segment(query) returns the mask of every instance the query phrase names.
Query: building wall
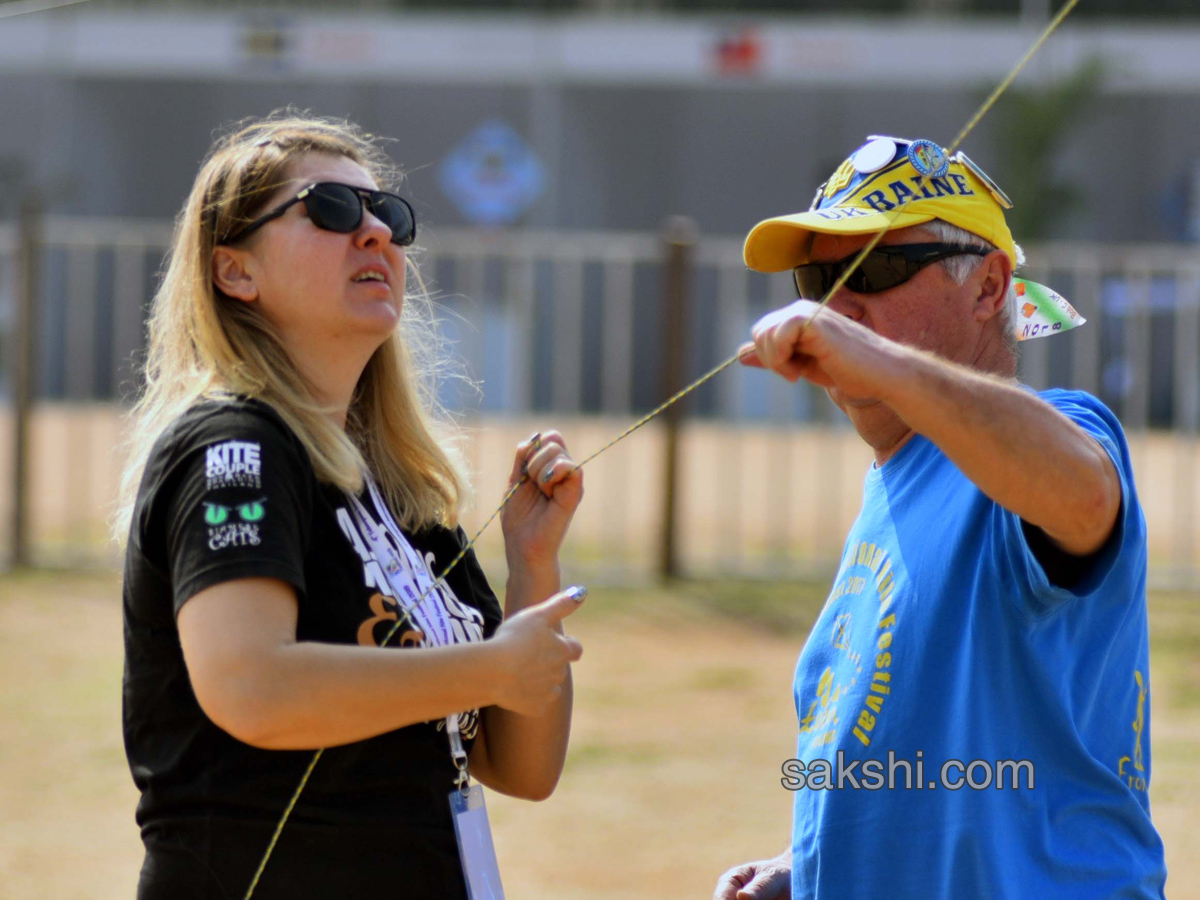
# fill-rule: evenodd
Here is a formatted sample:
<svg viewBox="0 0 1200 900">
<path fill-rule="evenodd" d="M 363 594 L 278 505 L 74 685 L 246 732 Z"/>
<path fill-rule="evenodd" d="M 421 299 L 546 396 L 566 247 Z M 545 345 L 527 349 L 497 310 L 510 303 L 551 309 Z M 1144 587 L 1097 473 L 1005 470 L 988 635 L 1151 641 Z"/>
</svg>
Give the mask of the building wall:
<svg viewBox="0 0 1200 900">
<path fill-rule="evenodd" d="M 246 17 L 208 16 L 202 22 L 144 14 L 156 30 L 123 46 L 111 36 L 133 34 L 121 18 L 60 14 L 48 34 L 23 40 L 0 21 L 0 123 L 0 172 L 22 166 L 48 195 L 51 212 L 163 218 L 178 210 L 215 128 L 289 104 L 351 119 L 396 140 L 390 152 L 410 173 L 410 191 L 425 222 L 460 225 L 465 219 L 438 187 L 438 165 L 453 147 L 486 118 L 506 121 L 531 144 L 547 168 L 546 192 L 521 220 L 522 224 L 583 229 L 653 229 L 672 212 L 692 215 L 706 234 L 739 234 L 764 216 L 807 207 L 816 185 L 871 132 L 951 141 L 980 99 L 1029 42 L 1032 33 L 984 21 L 929 33 L 918 28 L 900 32 L 876 21 L 799 25 L 795 18 L 758 26 L 765 61 L 751 73 L 732 76 L 713 67 L 711 45 L 728 26 L 702 20 L 587 20 L 497 19 L 491 57 L 486 19 L 365 19 L 339 41 L 309 33 L 327 20 L 311 16 L 277 24 L 284 49 L 277 61 L 247 57 L 236 43 Z M 1080 206 L 1051 237 L 1108 241 L 1175 239 L 1181 235 L 1200 159 L 1200 29 L 1061 31 L 1017 87 L 1047 82 L 1093 52 L 1107 52 L 1113 61 L 1108 90 L 1087 108 L 1055 157 L 1057 171 L 1080 191 Z M 1010 175 L 996 141 L 1015 109 L 1003 99 L 969 138 L 965 149 L 1003 185 Z M 179 53 L 142 48 L 162 34 L 181 44 Z M 356 61 L 355 41 L 376 40 Z"/>
</svg>

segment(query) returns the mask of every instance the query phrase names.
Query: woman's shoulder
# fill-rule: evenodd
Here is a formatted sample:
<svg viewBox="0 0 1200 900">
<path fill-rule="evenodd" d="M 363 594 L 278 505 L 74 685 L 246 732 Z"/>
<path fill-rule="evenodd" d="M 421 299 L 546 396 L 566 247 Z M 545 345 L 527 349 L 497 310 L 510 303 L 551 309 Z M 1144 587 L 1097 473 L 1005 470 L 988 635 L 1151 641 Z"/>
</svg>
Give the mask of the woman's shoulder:
<svg viewBox="0 0 1200 900">
<path fill-rule="evenodd" d="M 232 396 L 203 397 L 194 402 L 165 429 L 153 455 L 182 456 L 203 447 L 208 448 L 226 443 L 244 443 L 255 444 L 260 448 L 265 444 L 298 450 L 306 458 L 302 443 L 280 414 L 269 404 L 254 397 Z"/>
<path fill-rule="evenodd" d="M 264 459 L 271 468 L 301 482 L 316 478 L 305 446 L 276 410 L 263 401 L 243 396 L 201 398 L 192 404 L 165 428 L 149 453 L 139 494 L 149 500 L 199 466 L 204 468 L 203 476 L 212 484 L 254 482 L 261 476 Z"/>
<path fill-rule="evenodd" d="M 233 487 L 260 487 L 268 474 L 292 484 L 299 490 L 309 490 L 315 477 L 310 459 L 302 443 L 276 410 L 263 401 L 242 396 L 200 398 L 190 405 L 164 429 L 148 455 L 138 493 L 134 515 L 136 522 L 140 522 L 174 496 L 185 484 L 197 479 L 209 490 Z"/>
</svg>

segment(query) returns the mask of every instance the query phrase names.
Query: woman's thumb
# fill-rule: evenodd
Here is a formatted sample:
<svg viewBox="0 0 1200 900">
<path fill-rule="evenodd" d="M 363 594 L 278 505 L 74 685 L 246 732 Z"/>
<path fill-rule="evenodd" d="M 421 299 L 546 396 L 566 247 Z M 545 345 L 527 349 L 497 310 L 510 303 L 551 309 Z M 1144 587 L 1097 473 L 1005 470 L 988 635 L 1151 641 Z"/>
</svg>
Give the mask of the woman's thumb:
<svg viewBox="0 0 1200 900">
<path fill-rule="evenodd" d="M 587 588 L 581 585 L 575 585 L 549 598 L 539 605 L 538 609 L 546 614 L 551 624 L 560 622 L 576 610 L 587 596 Z"/>
</svg>

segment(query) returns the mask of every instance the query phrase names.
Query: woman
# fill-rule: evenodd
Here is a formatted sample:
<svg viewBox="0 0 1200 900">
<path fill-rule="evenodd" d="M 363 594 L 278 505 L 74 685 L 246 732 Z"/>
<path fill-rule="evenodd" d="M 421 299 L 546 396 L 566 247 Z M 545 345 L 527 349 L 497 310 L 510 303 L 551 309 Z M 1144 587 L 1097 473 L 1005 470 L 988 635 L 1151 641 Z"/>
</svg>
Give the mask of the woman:
<svg viewBox="0 0 1200 900">
<path fill-rule="evenodd" d="M 176 227 L 168 268 L 153 305 L 144 393 L 136 408 L 118 532 L 128 535 L 124 588 L 125 644 L 124 725 L 127 754 L 141 797 L 137 814 L 146 848 L 139 898 L 244 897 L 277 822 L 316 748 L 330 748 L 317 765 L 255 889 L 254 897 L 464 897 L 465 888 L 448 798 L 457 781 L 451 741 L 460 735 L 472 777 L 507 794 L 539 800 L 551 794 L 563 766 L 571 712 L 570 664 L 582 651 L 558 624 L 582 600 L 582 589 L 560 593 L 557 553 L 582 494 L 582 478 L 556 432 L 534 437 L 517 447 L 511 483 L 529 475 L 502 515 L 509 574 L 503 614 L 472 552 L 432 591 L 434 581 L 466 543 L 455 521 L 466 484 L 422 376 L 437 359 L 424 295 L 404 290 L 417 273 L 405 253 L 416 232 L 410 206 L 380 189 L 394 174 L 372 137 L 344 122 L 277 114 L 219 140 L 205 160 Z"/>
</svg>

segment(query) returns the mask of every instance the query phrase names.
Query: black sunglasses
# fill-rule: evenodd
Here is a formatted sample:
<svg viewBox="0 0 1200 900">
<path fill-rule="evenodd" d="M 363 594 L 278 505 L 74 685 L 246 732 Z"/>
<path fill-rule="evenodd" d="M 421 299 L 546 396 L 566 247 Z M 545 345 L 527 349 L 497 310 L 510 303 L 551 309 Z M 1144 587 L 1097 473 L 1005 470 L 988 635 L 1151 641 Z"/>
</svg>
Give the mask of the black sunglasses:
<svg viewBox="0 0 1200 900">
<path fill-rule="evenodd" d="M 960 255 L 985 256 L 992 251 L 945 243 L 917 243 L 878 247 L 869 252 L 860 266 L 849 275 L 845 286 L 855 293 L 878 293 L 903 284 L 928 265 L 947 258 Z M 799 297 L 812 300 L 821 300 L 858 256 L 858 251 L 836 262 L 804 264 L 793 268 L 794 281 Z"/>
<path fill-rule="evenodd" d="M 317 228 L 339 233 L 352 233 L 361 225 L 364 207 L 391 229 L 391 242 L 401 246 L 410 246 L 416 238 L 415 214 L 407 201 L 395 194 L 331 182 L 309 184 L 294 197 L 222 240 L 221 244 L 232 244 L 242 239 L 263 225 L 282 216 L 293 204 L 303 202 L 308 217 Z"/>
</svg>

